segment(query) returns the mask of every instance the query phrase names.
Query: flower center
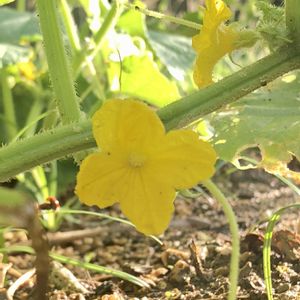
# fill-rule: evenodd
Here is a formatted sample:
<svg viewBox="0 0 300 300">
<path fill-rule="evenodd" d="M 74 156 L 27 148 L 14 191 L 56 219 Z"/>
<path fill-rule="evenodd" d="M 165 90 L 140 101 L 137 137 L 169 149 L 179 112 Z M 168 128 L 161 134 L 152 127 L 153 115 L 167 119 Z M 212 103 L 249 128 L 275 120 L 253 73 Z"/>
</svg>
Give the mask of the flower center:
<svg viewBox="0 0 300 300">
<path fill-rule="evenodd" d="M 128 158 L 129 165 L 134 168 L 139 168 L 143 166 L 145 162 L 146 159 L 145 156 L 139 153 L 131 153 Z"/>
</svg>

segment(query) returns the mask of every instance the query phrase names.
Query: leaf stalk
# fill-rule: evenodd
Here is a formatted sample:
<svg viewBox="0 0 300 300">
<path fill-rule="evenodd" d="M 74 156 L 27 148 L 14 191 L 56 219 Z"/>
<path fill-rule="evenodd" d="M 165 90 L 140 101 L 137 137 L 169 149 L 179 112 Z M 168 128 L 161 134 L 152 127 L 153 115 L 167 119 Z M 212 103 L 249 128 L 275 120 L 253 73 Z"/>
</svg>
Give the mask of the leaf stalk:
<svg viewBox="0 0 300 300">
<path fill-rule="evenodd" d="M 268 83 L 280 76 L 294 69 L 300 68 L 300 55 L 294 47 L 287 47 L 276 52 L 216 83 L 193 94 L 183 98 L 159 110 L 158 114 L 168 130 L 186 126 L 192 122 L 237 100 L 243 96 Z M 95 146 L 95 142 L 92 134 L 91 121 L 78 121 L 72 125 L 59 127 L 24 140 L 18 141 L 0 149 L 0 182 L 5 181 L 14 176 L 38 165 L 52 161 L 82 150 L 89 149 Z M 14 160 L 10 159 L 14 156 Z"/>
<path fill-rule="evenodd" d="M 238 225 L 236 217 L 232 208 L 228 201 L 224 195 L 214 183 L 210 180 L 207 180 L 202 183 L 209 191 L 212 195 L 219 203 L 221 205 L 225 215 L 229 224 L 230 231 L 232 240 L 232 248 L 230 266 L 230 270 L 229 279 L 230 283 L 228 295 L 227 300 L 235 300 L 236 298 L 238 284 L 239 268 L 240 246 Z"/>
</svg>

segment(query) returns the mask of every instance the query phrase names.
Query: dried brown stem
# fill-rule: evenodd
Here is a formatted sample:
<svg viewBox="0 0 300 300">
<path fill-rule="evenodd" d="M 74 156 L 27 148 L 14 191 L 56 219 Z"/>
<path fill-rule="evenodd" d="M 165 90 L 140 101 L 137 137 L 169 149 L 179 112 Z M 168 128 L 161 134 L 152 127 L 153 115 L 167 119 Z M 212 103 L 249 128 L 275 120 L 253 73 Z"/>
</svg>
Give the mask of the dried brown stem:
<svg viewBox="0 0 300 300">
<path fill-rule="evenodd" d="M 48 300 L 46 295 L 48 284 L 49 264 L 48 247 L 48 243 L 39 219 L 37 210 L 34 204 L 34 201 L 28 198 L 29 197 L 18 192 L 1 188 L 0 215 L 0 220 L 2 225 L 19 227 L 23 227 L 27 229 L 32 241 L 32 247 L 34 248 L 36 255 L 36 271 L 35 271 L 37 279 L 35 295 L 35 300 Z M 23 277 L 23 274 L 16 282 L 22 277 Z"/>
</svg>

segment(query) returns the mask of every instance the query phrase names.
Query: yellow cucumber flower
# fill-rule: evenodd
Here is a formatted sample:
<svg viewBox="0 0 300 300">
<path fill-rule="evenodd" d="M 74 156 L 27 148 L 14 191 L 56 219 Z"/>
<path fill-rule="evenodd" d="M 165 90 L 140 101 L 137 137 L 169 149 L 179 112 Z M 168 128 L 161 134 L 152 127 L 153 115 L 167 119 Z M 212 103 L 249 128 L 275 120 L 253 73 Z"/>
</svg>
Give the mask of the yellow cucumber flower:
<svg viewBox="0 0 300 300">
<path fill-rule="evenodd" d="M 223 23 L 231 17 L 231 11 L 222 0 L 205 0 L 206 6 L 205 13 L 204 11 L 203 25 L 199 34 L 195 35 L 192 39 L 192 46 L 197 53 L 197 57 L 194 72 L 194 80 L 199 88 L 205 87 L 213 82 L 212 77 L 213 68 L 218 61 L 225 55 L 232 52 L 234 50 L 243 47 L 243 43 L 239 43 L 240 35 L 241 32 L 237 30 L 235 26 L 227 26 Z"/>
<path fill-rule="evenodd" d="M 191 130 L 176 130 L 166 133 L 163 125 L 157 114 L 145 104 L 133 99 L 125 100 L 116 99 L 105 102 L 92 118 L 94 136 L 100 151 L 90 155 L 82 162 L 77 178 L 76 192 L 82 202 L 88 205 L 96 205 L 101 208 L 108 207 L 119 201 L 122 212 L 135 225 L 137 229 L 145 234 L 160 234 L 165 230 L 169 223 L 174 209 L 173 204 L 176 194 L 176 189 L 183 189 L 192 187 L 202 180 L 207 179 L 213 175 L 216 153 L 210 144 L 199 139 L 197 134 Z"/>
<path fill-rule="evenodd" d="M 20 72 L 27 80 L 34 81 L 36 79 L 37 75 L 37 71 L 35 65 L 30 61 L 26 62 L 21 62 L 17 64 L 18 68 Z"/>
</svg>

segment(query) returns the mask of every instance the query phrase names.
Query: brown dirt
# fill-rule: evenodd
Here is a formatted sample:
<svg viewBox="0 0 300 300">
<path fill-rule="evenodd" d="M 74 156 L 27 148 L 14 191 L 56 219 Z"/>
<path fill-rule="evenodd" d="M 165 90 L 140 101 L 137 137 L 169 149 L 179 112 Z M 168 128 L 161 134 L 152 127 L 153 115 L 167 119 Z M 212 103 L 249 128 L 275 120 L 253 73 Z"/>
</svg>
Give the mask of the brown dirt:
<svg viewBox="0 0 300 300">
<path fill-rule="evenodd" d="M 226 299 L 231 245 L 228 227 L 222 211 L 214 199 L 209 196 L 202 195 L 195 199 L 187 199 L 179 195 L 175 203 L 176 212 L 169 228 L 161 238 L 162 246 L 150 238 L 138 233 L 127 225 L 114 222 L 101 221 L 97 218 L 88 216 L 75 216 L 64 222 L 60 230 L 65 232 L 90 228 L 96 228 L 96 234 L 76 240 L 61 241 L 52 247 L 52 251 L 61 254 L 130 273 L 143 279 L 149 284 L 151 288 L 141 288 L 125 281 L 106 275 L 89 272 L 83 269 L 66 265 L 67 269 L 71 271 L 86 290 L 77 291 L 59 280 L 51 279 L 49 295 L 50 299 L 108 299 L 112 300 L 131 299 Z M 289 188 L 273 176 L 259 170 L 236 171 L 229 175 L 230 171 L 226 166 L 218 174 L 215 181 L 228 197 L 238 218 L 241 236 L 241 252 L 240 275 L 238 299 L 267 299 L 263 277 L 262 258 L 263 232 L 266 226 L 266 219 L 279 208 L 299 200 Z M 277 225 L 273 237 L 272 274 L 275 299 L 300 299 L 300 242 L 298 218 L 298 211 L 292 210 L 285 214 Z M 16 271 L 24 273 L 33 267 L 33 258 L 29 255 L 9 255 L 8 260 Z M 15 299 L 30 299 L 34 280 L 17 289 Z M 8 245 L 26 240 L 24 233 L 8 233 L 6 236 Z M 0 299 L 5 299 L 5 292 L 17 278 L 7 273 L 5 283 L 0 292 Z M 119 216 L 118 208 L 106 210 L 112 215 Z"/>
</svg>

